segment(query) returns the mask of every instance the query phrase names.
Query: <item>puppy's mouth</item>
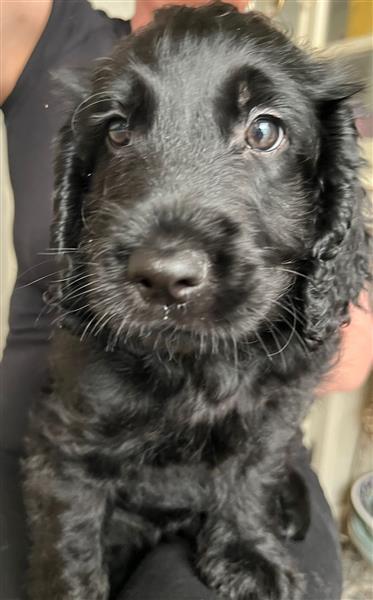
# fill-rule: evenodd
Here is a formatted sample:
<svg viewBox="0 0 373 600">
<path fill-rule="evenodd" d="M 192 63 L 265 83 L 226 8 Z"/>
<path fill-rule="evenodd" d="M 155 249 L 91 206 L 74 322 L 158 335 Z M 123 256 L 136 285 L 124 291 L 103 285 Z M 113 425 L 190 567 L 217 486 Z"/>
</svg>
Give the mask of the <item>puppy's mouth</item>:
<svg viewBox="0 0 373 600">
<path fill-rule="evenodd" d="M 205 323 L 208 321 L 208 317 L 201 314 L 194 316 L 191 313 L 191 309 L 190 305 L 186 302 L 179 304 L 163 304 L 160 308 L 160 313 L 159 322 L 166 324 L 166 322 L 174 323 L 175 325 L 179 325 L 186 330 L 188 328 L 188 324 L 191 327 L 197 323 Z"/>
<path fill-rule="evenodd" d="M 114 339 L 119 346 L 123 345 L 128 349 L 134 348 L 136 352 L 140 351 L 160 353 L 166 353 L 169 357 L 190 354 L 214 354 L 222 350 L 227 352 L 230 343 L 234 344 L 234 335 L 227 335 L 228 327 L 221 328 L 206 317 L 186 319 L 182 322 L 172 315 L 176 311 L 187 310 L 187 306 L 182 309 L 164 306 L 162 310 L 163 315 L 160 319 L 147 322 L 143 320 L 135 321 L 123 327 L 119 326 Z"/>
<path fill-rule="evenodd" d="M 150 336 L 154 333 L 165 335 L 173 334 L 196 335 L 207 333 L 217 327 L 224 320 L 215 315 L 212 299 L 200 296 L 199 302 L 195 299 L 177 303 L 172 301 L 168 301 L 167 294 L 154 300 L 149 301 L 140 297 L 136 289 L 128 305 L 131 317 L 127 320 L 130 328 L 136 329 L 144 332 Z"/>
<path fill-rule="evenodd" d="M 235 347 L 237 340 L 244 336 L 247 343 L 251 338 L 255 341 L 255 331 L 258 324 L 257 316 L 246 307 L 230 315 L 217 311 L 214 297 L 210 298 L 201 298 L 199 303 L 195 300 L 182 303 L 161 304 L 154 301 L 150 302 L 139 298 L 139 293 L 135 290 L 134 294 L 126 298 L 126 307 L 121 311 L 115 310 L 115 316 L 109 322 L 109 326 L 112 333 L 109 337 L 113 342 L 113 346 L 117 345 L 129 348 L 133 348 L 135 352 L 141 351 L 161 353 L 165 352 L 169 356 L 173 356 L 189 354 L 215 354 L 219 352 L 228 352 Z"/>
</svg>

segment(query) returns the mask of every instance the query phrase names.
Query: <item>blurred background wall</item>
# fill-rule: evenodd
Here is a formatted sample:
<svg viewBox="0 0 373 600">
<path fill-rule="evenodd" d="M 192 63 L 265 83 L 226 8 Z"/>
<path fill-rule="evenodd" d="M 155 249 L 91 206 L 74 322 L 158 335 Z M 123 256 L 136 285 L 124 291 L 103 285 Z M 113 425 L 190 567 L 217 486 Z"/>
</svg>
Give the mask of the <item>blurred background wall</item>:
<svg viewBox="0 0 373 600">
<path fill-rule="evenodd" d="M 369 164 L 365 173 L 366 184 L 371 193 L 373 186 L 372 168 L 373 162 L 373 118 L 372 113 L 373 99 L 371 82 L 373 49 L 372 33 L 373 27 L 373 0 L 293 0 L 282 2 L 267 0 L 248 1 L 248 6 L 268 12 L 278 3 L 283 8 L 276 18 L 287 31 L 299 42 L 332 55 L 343 56 L 355 75 L 368 82 L 368 88 L 360 100 L 360 115 L 364 136 L 362 140 L 363 149 Z M 368 446 L 362 458 L 361 425 L 361 414 L 368 400 L 373 401 L 372 380 L 361 389 L 348 392 L 331 394 L 318 400 L 305 424 L 305 438 L 312 451 L 314 465 L 336 516 L 340 518 L 346 506 L 346 493 L 352 479 L 362 470 L 373 469 L 373 452 Z M 16 267 L 12 245 L 12 228 L 13 200 L 8 174 L 6 155 L 6 142 L 3 126 L 1 126 L 1 207 L 0 224 L 1 246 L 0 275 L 1 279 L 0 310 L 0 352 L 3 346 L 7 331 L 7 314 L 9 298 L 15 277 Z M 135 0 L 91 0 L 96 8 L 104 9 L 109 15 L 130 19 L 135 9 Z"/>
</svg>

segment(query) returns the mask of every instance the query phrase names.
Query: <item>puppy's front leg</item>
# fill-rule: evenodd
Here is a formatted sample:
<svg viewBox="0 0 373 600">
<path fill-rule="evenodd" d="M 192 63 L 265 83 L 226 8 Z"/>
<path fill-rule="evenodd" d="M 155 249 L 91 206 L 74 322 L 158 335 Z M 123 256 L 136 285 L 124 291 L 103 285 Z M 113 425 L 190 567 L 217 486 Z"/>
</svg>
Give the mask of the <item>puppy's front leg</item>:
<svg viewBox="0 0 373 600">
<path fill-rule="evenodd" d="M 303 540 L 305 537 L 310 524 L 311 512 L 309 495 L 307 487 L 301 475 L 296 471 L 292 469 L 288 469 L 285 478 L 281 483 L 277 493 L 272 496 L 272 506 L 275 505 L 274 511 L 279 531 L 282 537 L 286 539 Z"/>
<path fill-rule="evenodd" d="M 221 502 L 217 502 L 216 506 L 209 514 L 199 535 L 197 551 L 197 566 L 202 577 L 211 588 L 215 589 L 223 600 L 302 600 L 304 591 L 304 577 L 292 563 L 286 549 L 274 533 L 265 515 L 265 496 L 259 491 L 250 496 L 238 487 Z"/>
<path fill-rule="evenodd" d="M 58 473 L 48 461 L 39 456 L 28 458 L 24 466 L 26 474 L 26 507 L 28 512 L 32 545 L 30 561 L 29 594 L 30 600 L 107 600 L 109 591 L 107 572 L 102 549 L 102 533 L 106 511 L 106 494 L 103 488 L 90 486 L 78 469 L 59 469 Z"/>
</svg>

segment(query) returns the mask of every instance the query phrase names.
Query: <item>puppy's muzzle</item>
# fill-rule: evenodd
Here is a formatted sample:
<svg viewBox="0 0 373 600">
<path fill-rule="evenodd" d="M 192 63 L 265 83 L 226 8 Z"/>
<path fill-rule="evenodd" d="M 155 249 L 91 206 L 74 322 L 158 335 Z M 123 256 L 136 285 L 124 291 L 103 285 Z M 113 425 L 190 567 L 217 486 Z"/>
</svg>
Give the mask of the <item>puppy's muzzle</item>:
<svg viewBox="0 0 373 600">
<path fill-rule="evenodd" d="M 149 302 L 169 305 L 174 304 L 183 304 L 196 299 L 207 291 L 209 279 L 209 261 L 207 255 L 202 251 L 189 249 L 177 250 L 162 250 L 154 248 L 138 248 L 130 257 L 128 265 L 128 278 L 137 288 L 143 299 Z"/>
</svg>

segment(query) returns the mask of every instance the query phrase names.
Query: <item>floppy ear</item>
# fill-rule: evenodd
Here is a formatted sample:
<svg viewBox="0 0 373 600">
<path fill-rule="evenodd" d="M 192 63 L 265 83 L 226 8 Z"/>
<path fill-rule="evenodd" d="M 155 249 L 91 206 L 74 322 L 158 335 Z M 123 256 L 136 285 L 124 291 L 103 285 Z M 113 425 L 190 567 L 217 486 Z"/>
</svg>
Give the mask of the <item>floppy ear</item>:
<svg viewBox="0 0 373 600">
<path fill-rule="evenodd" d="M 368 209 L 368 201 L 359 179 L 359 170 L 362 164 L 358 144 L 358 136 L 354 123 L 349 97 L 358 90 L 355 86 L 329 84 L 329 92 L 324 91 L 324 96 L 319 105 L 321 144 L 318 164 L 319 196 L 318 202 L 319 212 L 316 226 L 317 240 L 312 250 L 310 279 L 305 288 L 305 315 L 307 322 L 305 337 L 311 347 L 316 345 L 338 330 L 341 325 L 349 322 L 349 302 L 357 302 L 360 292 L 370 277 L 370 257 L 369 248 L 371 240 L 367 230 L 366 213 Z"/>
<path fill-rule="evenodd" d="M 112 96 L 108 92 L 96 91 L 95 86 L 95 71 L 78 71 L 58 72 L 59 100 L 69 107 L 66 123 L 60 130 L 56 143 L 55 176 L 53 201 L 54 205 L 54 214 L 51 230 L 51 246 L 58 256 L 63 274 L 61 281 L 50 288 L 47 301 L 62 308 L 62 299 L 73 285 L 73 281 L 79 277 L 79 254 L 78 250 L 83 226 L 82 211 L 83 198 L 89 190 L 95 158 L 98 136 L 102 136 L 101 120 L 97 117 L 109 109 Z M 106 67 L 104 58 L 97 67 L 100 71 L 100 76 L 102 81 L 102 70 Z M 104 72 L 110 73 L 111 61 Z M 67 102 L 63 99 L 67 96 Z"/>
<path fill-rule="evenodd" d="M 58 100 L 65 108 L 68 118 L 59 133 L 55 143 L 54 180 L 53 206 L 54 212 L 50 235 L 50 246 L 56 254 L 63 276 L 66 280 L 72 275 L 74 268 L 73 264 L 74 252 L 79 243 L 79 238 L 82 225 L 81 208 L 83 194 L 88 190 L 87 179 L 87 167 L 84 160 L 78 153 L 78 140 L 73 127 L 73 117 L 82 100 L 87 94 L 87 86 L 81 82 L 87 81 L 87 72 L 69 71 L 60 71 L 53 75 L 54 83 L 54 91 L 58 96 Z M 48 303 L 61 306 L 62 290 L 63 286 L 59 283 L 55 283 L 50 286 L 46 299 Z"/>
<path fill-rule="evenodd" d="M 57 142 L 57 151 L 55 161 L 55 184 L 53 198 L 54 214 L 50 233 L 52 251 L 56 253 L 58 264 L 61 270 L 61 276 L 49 286 L 45 299 L 47 303 L 62 308 L 63 291 L 68 288 L 68 283 L 74 273 L 74 253 L 79 243 L 79 239 L 82 223 L 81 210 L 82 196 L 86 188 L 86 172 L 82 161 L 77 152 L 76 142 L 69 122 L 61 130 Z M 60 283 L 64 279 L 66 283 Z"/>
<path fill-rule="evenodd" d="M 69 123 L 61 130 L 58 143 L 58 151 L 55 163 L 55 187 L 53 200 L 54 206 L 54 217 L 51 230 L 52 248 L 62 255 L 77 247 L 81 225 L 81 197 L 86 188 L 86 184 L 87 174 L 83 163 L 77 152 L 76 143 Z"/>
<path fill-rule="evenodd" d="M 78 138 L 74 121 L 75 115 L 88 93 L 90 75 L 86 69 L 65 70 L 61 69 L 53 74 L 54 94 L 58 95 L 58 100 L 63 106 L 68 117 L 57 138 L 55 146 L 55 169 L 53 202 L 54 206 L 54 217 L 51 230 L 51 247 L 59 253 L 64 254 L 69 248 L 75 248 L 78 241 L 81 223 L 81 195 L 86 190 L 87 169 L 82 158 L 78 155 Z"/>
</svg>

